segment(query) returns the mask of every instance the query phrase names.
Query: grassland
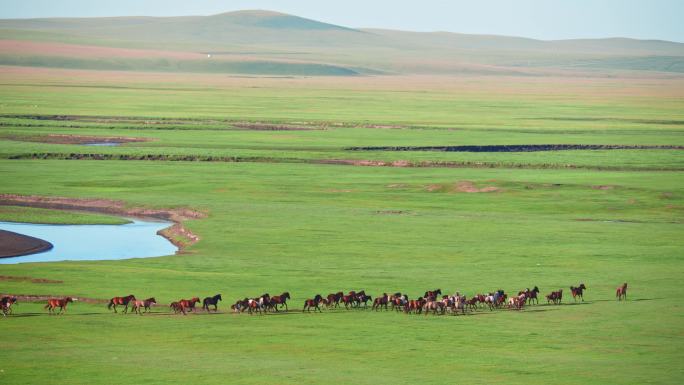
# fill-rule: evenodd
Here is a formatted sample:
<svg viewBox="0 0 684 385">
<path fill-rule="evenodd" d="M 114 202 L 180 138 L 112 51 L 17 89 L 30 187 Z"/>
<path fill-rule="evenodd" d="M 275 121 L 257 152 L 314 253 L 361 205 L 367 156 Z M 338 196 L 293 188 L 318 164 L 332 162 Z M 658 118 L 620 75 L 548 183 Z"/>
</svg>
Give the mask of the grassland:
<svg viewBox="0 0 684 385">
<path fill-rule="evenodd" d="M 4 221 L 28 223 L 61 224 L 110 224 L 112 225 L 130 223 L 125 219 L 118 217 L 91 213 L 67 211 L 15 206 L 0 206 L 0 217 Z"/>
<path fill-rule="evenodd" d="M 144 317 L 107 314 L 103 306 L 76 302 L 63 317 L 47 317 L 38 303 L 20 303 L 15 316 L 3 319 L 0 377 L 5 383 L 112 383 L 127 377 L 145 383 L 339 383 L 612 384 L 676 384 L 684 373 L 682 288 L 683 264 L 684 163 L 681 150 L 630 150 L 511 153 L 381 152 L 344 151 L 346 147 L 379 145 L 590 144 L 684 145 L 684 98 L 681 78 L 596 79 L 480 77 L 395 77 L 280 79 L 78 71 L 0 67 L 0 193 L 29 194 L 124 200 L 132 206 L 164 208 L 190 207 L 210 214 L 185 225 L 203 239 L 179 255 L 150 259 L 3 265 L 1 275 L 53 279 L 63 283 L 36 283 L 25 280 L 1 280 L 2 292 L 107 298 L 131 292 L 141 297 L 155 296 L 162 304 L 182 297 L 221 294 L 227 299 L 218 315 L 171 316 L 162 308 Z M 398 290 L 415 297 L 434 287 L 471 294 L 502 288 L 511 292 L 538 284 L 544 293 L 581 282 L 589 286 L 585 304 L 535 307 L 524 311 L 482 311 L 467 317 L 429 317 L 364 311 L 254 316 L 225 314 L 231 299 L 290 290 L 293 310 L 313 294 L 362 288 L 373 295 Z M 12 159 L 27 154 L 95 154 L 247 157 L 245 162 L 208 161 Z M 36 142 L 34 138 L 52 134 L 146 137 L 154 140 L 104 148 Z M 341 159 L 423 162 L 454 161 L 487 163 L 489 167 L 362 167 L 304 162 Z M 630 301 L 618 304 L 613 298 L 616 285 L 630 283 Z M 247 129 L 245 123 L 304 127 L 295 131 Z M 468 193 L 458 187 L 465 182 L 492 192 Z M 75 116 L 66 121 L 46 115 Z M 5 208 L 0 219 L 10 219 Z"/>
</svg>

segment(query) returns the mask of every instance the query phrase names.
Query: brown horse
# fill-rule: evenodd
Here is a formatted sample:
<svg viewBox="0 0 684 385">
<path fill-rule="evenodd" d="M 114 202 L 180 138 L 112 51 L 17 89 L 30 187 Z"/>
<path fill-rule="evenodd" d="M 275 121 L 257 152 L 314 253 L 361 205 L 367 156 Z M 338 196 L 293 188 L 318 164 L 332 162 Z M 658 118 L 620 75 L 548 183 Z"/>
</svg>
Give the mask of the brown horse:
<svg viewBox="0 0 684 385">
<path fill-rule="evenodd" d="M 194 297 L 189 300 L 183 299 L 179 300 L 178 302 L 183 308 L 189 310 L 187 311 L 192 312 L 194 310 L 196 303 L 200 303 L 200 299 L 198 297 Z"/>
<path fill-rule="evenodd" d="M 15 297 L 5 296 L 0 299 L 0 307 L 4 316 L 8 316 L 7 315 L 12 313 L 12 305 L 16 303 L 17 301 L 17 297 Z"/>
<path fill-rule="evenodd" d="M 287 300 L 291 298 L 289 292 L 285 292 L 280 295 L 275 296 L 271 297 L 271 303 L 276 312 L 278 312 L 278 306 L 283 306 L 285 307 L 285 311 L 288 311 Z"/>
<path fill-rule="evenodd" d="M 344 295 L 344 293 L 340 291 L 341 292 L 333 293 L 329 294 L 327 297 L 328 302 L 330 307 L 334 307 L 335 308 L 339 307 L 339 304 L 342 299 Z"/>
<path fill-rule="evenodd" d="M 62 312 L 66 313 L 66 309 L 69 302 L 72 302 L 76 300 L 70 297 L 66 297 L 62 299 L 49 299 L 46 304 L 44 308 L 48 310 L 49 314 L 55 314 L 54 309 L 58 308 L 59 306 L 60 310 L 58 314 L 62 314 Z"/>
<path fill-rule="evenodd" d="M 319 306 L 319 305 L 323 300 L 322 295 L 318 294 L 312 299 L 307 299 L 304 304 L 303 310 L 301 311 L 306 311 L 311 312 L 309 311 L 313 308 L 321 313 L 322 311 Z"/>
<path fill-rule="evenodd" d="M 383 295 L 375 298 L 374 302 L 373 300 L 372 310 L 380 310 L 381 306 L 384 310 L 388 311 L 389 296 L 387 293 L 383 293 Z"/>
<path fill-rule="evenodd" d="M 176 314 L 180 312 L 184 315 L 187 315 L 185 308 L 181 302 L 172 302 L 169 306 L 174 312 L 174 314 Z"/>
<path fill-rule="evenodd" d="M 546 294 L 547 304 L 551 302 L 552 302 L 557 305 L 561 303 L 562 301 L 562 289 L 558 290 L 560 291 L 555 291 L 551 292 L 548 296 Z"/>
<path fill-rule="evenodd" d="M 587 289 L 584 283 L 579 283 L 581 284 L 577 287 L 570 286 L 571 292 L 574 300 L 576 301 L 578 296 L 582 301 L 584 301 L 583 296 L 583 291 Z"/>
<path fill-rule="evenodd" d="M 132 311 L 135 313 L 139 313 L 137 314 L 142 315 L 141 308 L 143 308 L 145 313 L 149 311 L 150 310 L 152 305 L 156 305 L 156 299 L 154 297 L 143 300 L 134 300 L 132 304 Z"/>
<path fill-rule="evenodd" d="M 122 313 L 126 314 L 128 310 L 128 306 L 129 302 L 136 300 L 135 296 L 133 294 L 123 297 L 117 297 L 111 298 L 109 303 L 107 307 L 111 310 L 113 306 L 113 309 L 116 314 L 117 312 L 116 308 L 118 304 L 119 305 L 125 306 L 124 312 Z"/>
<path fill-rule="evenodd" d="M 617 288 L 616 291 L 616 298 L 620 301 L 624 298 L 625 301 L 627 297 L 627 288 L 628 284 L 627 283 L 623 283 L 623 285 Z"/>
<path fill-rule="evenodd" d="M 355 296 L 349 295 L 344 295 L 341 299 L 345 307 L 345 309 L 349 310 L 350 306 L 352 307 L 354 306 Z"/>
</svg>

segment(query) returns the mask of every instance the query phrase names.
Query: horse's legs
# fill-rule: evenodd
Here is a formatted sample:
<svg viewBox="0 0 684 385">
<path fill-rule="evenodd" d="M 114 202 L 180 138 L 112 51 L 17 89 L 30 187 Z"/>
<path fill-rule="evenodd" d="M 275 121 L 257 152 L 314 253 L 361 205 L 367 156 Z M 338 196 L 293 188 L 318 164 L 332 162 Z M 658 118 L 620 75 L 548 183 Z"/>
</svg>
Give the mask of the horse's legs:
<svg viewBox="0 0 684 385">
<path fill-rule="evenodd" d="M 285 310 L 286 312 L 289 311 L 288 308 L 287 303 L 285 302 L 282 304 L 285 306 Z"/>
</svg>

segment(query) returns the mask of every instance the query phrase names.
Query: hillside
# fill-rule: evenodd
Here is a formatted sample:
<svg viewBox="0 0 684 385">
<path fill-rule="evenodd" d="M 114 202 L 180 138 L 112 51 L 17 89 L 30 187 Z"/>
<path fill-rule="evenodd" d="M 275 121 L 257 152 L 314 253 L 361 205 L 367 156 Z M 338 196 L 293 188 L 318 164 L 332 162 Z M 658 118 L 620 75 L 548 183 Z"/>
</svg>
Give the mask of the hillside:
<svg viewBox="0 0 684 385">
<path fill-rule="evenodd" d="M 4 41 L 0 57 L 0 64 L 44 67 L 154 71 L 265 74 L 274 75 L 347 75 L 395 73 L 442 74 L 500 74 L 535 75 L 584 73 L 600 75 L 626 71 L 684 73 L 684 44 L 662 41 L 649 41 L 620 38 L 546 41 L 514 37 L 462 34 L 442 32 L 425 33 L 374 29 L 353 29 L 271 11 L 238 11 L 210 16 L 82 18 L 0 20 L 0 39 Z M 136 50 L 134 56 L 112 48 L 106 55 L 93 55 L 95 46 Z M 35 50 L 34 42 L 51 43 Z"/>
</svg>

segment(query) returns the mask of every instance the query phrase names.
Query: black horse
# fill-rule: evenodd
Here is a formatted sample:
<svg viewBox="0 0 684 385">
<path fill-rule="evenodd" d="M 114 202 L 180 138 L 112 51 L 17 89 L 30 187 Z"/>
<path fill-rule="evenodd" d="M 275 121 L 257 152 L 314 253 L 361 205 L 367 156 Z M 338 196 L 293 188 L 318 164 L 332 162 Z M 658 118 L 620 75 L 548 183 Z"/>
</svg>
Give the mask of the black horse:
<svg viewBox="0 0 684 385">
<path fill-rule="evenodd" d="M 212 297 L 208 297 L 204 298 L 203 303 L 203 309 L 209 312 L 209 306 L 212 305 L 215 307 L 215 311 L 216 313 L 217 309 L 218 302 L 222 300 L 221 294 L 218 294 Z"/>
</svg>

